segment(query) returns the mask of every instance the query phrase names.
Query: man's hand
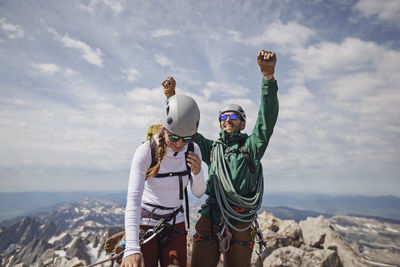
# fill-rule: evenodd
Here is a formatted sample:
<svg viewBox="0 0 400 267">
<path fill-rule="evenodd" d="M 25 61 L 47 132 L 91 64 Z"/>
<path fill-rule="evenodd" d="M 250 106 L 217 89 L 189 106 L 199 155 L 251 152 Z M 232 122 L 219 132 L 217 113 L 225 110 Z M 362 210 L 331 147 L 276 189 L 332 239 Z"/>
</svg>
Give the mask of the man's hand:
<svg viewBox="0 0 400 267">
<path fill-rule="evenodd" d="M 273 51 L 262 50 L 258 53 L 257 58 L 257 62 L 265 79 L 270 80 L 274 80 L 274 71 L 276 63 L 277 57 L 276 59 L 276 55 Z"/>
<path fill-rule="evenodd" d="M 175 90 L 176 82 L 173 77 L 168 77 L 161 83 L 164 89 L 164 93 L 167 98 L 171 97 L 171 96 L 175 95 Z"/>
<path fill-rule="evenodd" d="M 145 267 L 144 262 L 143 256 L 140 254 L 133 254 L 128 256 L 124 258 L 123 258 L 122 262 L 121 267 Z"/>
</svg>

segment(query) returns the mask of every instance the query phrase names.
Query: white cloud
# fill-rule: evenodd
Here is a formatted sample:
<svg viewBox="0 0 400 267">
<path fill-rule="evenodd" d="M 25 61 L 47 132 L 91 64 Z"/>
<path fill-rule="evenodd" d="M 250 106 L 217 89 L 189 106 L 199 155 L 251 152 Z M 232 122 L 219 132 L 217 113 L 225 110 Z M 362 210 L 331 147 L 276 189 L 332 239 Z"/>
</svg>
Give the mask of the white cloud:
<svg viewBox="0 0 400 267">
<path fill-rule="evenodd" d="M 264 32 L 259 36 L 255 36 L 245 41 L 254 46 L 258 46 L 270 43 L 276 44 L 282 46 L 299 47 L 307 43 L 311 37 L 315 36 L 315 32 L 311 29 L 295 22 L 290 22 L 286 24 L 279 22 L 275 22 L 268 25 Z"/>
<path fill-rule="evenodd" d="M 52 76 L 55 74 L 61 74 L 68 78 L 79 75 L 79 73 L 69 68 L 64 68 L 55 64 L 51 63 L 45 63 L 33 62 L 31 63 L 32 71 L 33 73 L 37 73 L 45 75 Z"/>
<path fill-rule="evenodd" d="M 114 14 L 118 15 L 125 10 L 121 3 L 115 0 L 89 0 L 91 1 L 87 5 L 81 4 L 77 4 L 79 5 L 77 6 L 86 11 L 92 15 L 96 15 L 97 14 L 100 8 L 111 9 L 111 10 Z"/>
<path fill-rule="evenodd" d="M 164 103 L 165 101 L 165 97 L 163 93 L 162 94 L 163 91 L 160 85 L 160 88 L 153 89 L 143 88 L 134 88 L 126 93 L 126 95 L 130 100 L 134 102 L 147 103 L 151 104 L 152 103 Z"/>
<path fill-rule="evenodd" d="M 152 37 L 156 38 L 169 36 L 174 35 L 179 33 L 179 31 L 172 30 L 167 28 L 159 28 L 151 33 Z"/>
<path fill-rule="evenodd" d="M 22 38 L 24 36 L 24 32 L 21 26 L 17 25 L 14 25 L 10 23 L 7 23 L 5 18 L 0 18 L 0 28 L 4 33 L 5 31 L 6 36 L 10 39 Z"/>
<path fill-rule="evenodd" d="M 364 16 L 368 18 L 375 17 L 380 20 L 386 22 L 393 22 L 398 25 L 399 20 L 400 16 L 400 2 L 397 0 L 360 0 L 355 4 L 354 9 L 360 12 L 362 16 Z"/>
<path fill-rule="evenodd" d="M 376 75 L 372 72 L 365 73 L 357 73 L 350 75 L 344 75 L 336 79 L 330 83 L 329 87 L 330 91 L 335 97 L 339 101 L 348 101 L 361 100 L 360 96 L 368 96 L 375 95 L 383 88 L 381 88 L 383 84 L 381 80 L 376 79 Z"/>
<path fill-rule="evenodd" d="M 229 96 L 233 97 L 246 96 L 250 91 L 249 89 L 237 84 L 232 84 L 224 82 L 219 82 L 209 81 L 208 80 L 206 89 L 203 90 L 204 94 L 209 96 L 214 95 L 218 95 L 220 94 L 224 96 Z"/>
<path fill-rule="evenodd" d="M 354 38 L 347 38 L 341 43 L 324 42 L 302 49 L 296 50 L 292 57 L 293 60 L 299 64 L 297 68 L 299 76 L 306 77 L 310 79 L 321 79 L 322 75 L 327 76 L 335 74 L 335 76 L 337 72 L 356 71 L 375 70 L 386 64 L 381 63 L 383 56 L 386 52 L 384 47 L 379 47 L 376 43 L 368 42 Z"/>
<path fill-rule="evenodd" d="M 123 69 L 122 71 L 125 75 L 125 80 L 129 82 L 133 82 L 140 78 L 141 76 L 140 72 L 137 69 L 131 68 L 127 69 Z"/>
<path fill-rule="evenodd" d="M 63 36 L 59 35 L 54 29 L 49 29 L 48 31 L 52 33 L 57 39 L 59 41 L 66 47 L 74 49 L 80 52 L 81 53 L 81 57 L 90 63 L 96 65 L 100 67 L 103 65 L 102 60 L 102 53 L 100 49 L 98 48 L 94 49 L 82 41 L 73 39 L 66 34 Z"/>
<path fill-rule="evenodd" d="M 160 65 L 165 67 L 166 66 L 171 66 L 173 65 L 173 61 L 169 59 L 165 56 L 160 54 L 155 54 L 154 57 L 155 61 Z"/>
<path fill-rule="evenodd" d="M 227 32 L 230 37 L 230 38 L 233 42 L 237 42 L 239 43 L 243 42 L 243 38 L 242 40 L 240 32 L 232 30 L 228 30 L 228 32 Z"/>
<path fill-rule="evenodd" d="M 283 93 L 279 95 L 280 103 L 280 111 L 279 115 L 280 119 L 290 119 L 299 121 L 302 120 L 306 121 L 310 118 L 310 114 L 315 114 L 316 108 L 312 101 L 314 97 L 306 87 L 297 85 L 288 89 L 288 93 Z"/>
<path fill-rule="evenodd" d="M 119 14 L 124 11 L 124 7 L 122 6 L 120 2 L 113 0 L 102 0 L 102 2 L 103 2 L 105 6 L 107 6 L 113 10 L 116 14 Z"/>
<path fill-rule="evenodd" d="M 67 77 L 71 77 L 75 76 L 79 74 L 78 72 L 73 70 L 69 68 L 66 68 L 64 72 L 64 75 Z"/>
<path fill-rule="evenodd" d="M 36 72 L 47 75 L 51 75 L 50 76 L 62 70 L 61 69 L 58 65 L 57 65 L 50 63 L 37 63 L 33 62 L 35 63 L 31 63 L 31 65 L 33 68 L 34 72 Z"/>
<path fill-rule="evenodd" d="M 24 100 L 17 98 L 12 98 L 4 100 L 7 102 L 5 103 L 10 103 L 8 104 L 19 106 L 23 106 L 27 105 L 27 101 L 26 103 Z"/>
</svg>

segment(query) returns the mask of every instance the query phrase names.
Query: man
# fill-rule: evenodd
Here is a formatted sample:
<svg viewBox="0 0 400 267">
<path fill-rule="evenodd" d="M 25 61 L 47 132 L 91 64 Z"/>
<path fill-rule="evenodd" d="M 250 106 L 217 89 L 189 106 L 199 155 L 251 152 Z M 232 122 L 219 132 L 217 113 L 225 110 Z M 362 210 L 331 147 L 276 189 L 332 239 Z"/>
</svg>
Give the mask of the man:
<svg viewBox="0 0 400 267">
<path fill-rule="evenodd" d="M 209 166 L 209 176 L 206 193 L 209 197 L 199 211 L 201 216 L 196 225 L 191 263 L 192 267 L 216 266 L 222 252 L 225 256 L 224 262 L 226 266 L 250 266 L 251 255 L 253 247 L 254 237 L 251 226 L 261 205 L 263 192 L 263 178 L 261 161 L 270 139 L 276 122 L 279 108 L 277 94 L 278 87 L 273 75 L 276 63 L 276 56 L 274 52 L 261 50 L 257 56 L 257 61 L 263 74 L 260 106 L 255 126 L 250 136 L 240 132 L 246 127 L 246 115 L 241 106 L 235 104 L 227 105 L 219 112 L 220 130 L 220 138 L 215 141 L 207 139 L 198 133 L 194 136 L 194 140 L 200 147 L 203 161 Z"/>
</svg>

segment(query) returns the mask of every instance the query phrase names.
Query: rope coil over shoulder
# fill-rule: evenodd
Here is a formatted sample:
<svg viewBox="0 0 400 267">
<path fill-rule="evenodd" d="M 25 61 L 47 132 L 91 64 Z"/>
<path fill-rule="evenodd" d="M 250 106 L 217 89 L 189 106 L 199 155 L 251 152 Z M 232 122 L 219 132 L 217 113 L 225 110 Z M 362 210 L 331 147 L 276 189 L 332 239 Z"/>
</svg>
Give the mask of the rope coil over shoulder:
<svg viewBox="0 0 400 267">
<path fill-rule="evenodd" d="M 251 197 L 244 197 L 237 193 L 232 183 L 232 179 L 224 156 L 225 153 L 223 144 L 221 140 L 216 140 L 213 144 L 212 153 L 213 163 L 212 167 L 214 174 L 214 187 L 216 196 L 216 200 L 220 209 L 223 222 L 225 224 L 237 231 L 245 231 L 249 229 L 257 217 L 257 212 L 261 206 L 264 187 L 263 180 L 258 177 L 258 180 L 255 194 Z M 231 223 L 231 219 L 244 223 L 249 223 L 245 228 L 237 228 Z M 246 210 L 248 212 L 243 213 L 236 211 L 234 207 L 240 207 Z"/>
</svg>

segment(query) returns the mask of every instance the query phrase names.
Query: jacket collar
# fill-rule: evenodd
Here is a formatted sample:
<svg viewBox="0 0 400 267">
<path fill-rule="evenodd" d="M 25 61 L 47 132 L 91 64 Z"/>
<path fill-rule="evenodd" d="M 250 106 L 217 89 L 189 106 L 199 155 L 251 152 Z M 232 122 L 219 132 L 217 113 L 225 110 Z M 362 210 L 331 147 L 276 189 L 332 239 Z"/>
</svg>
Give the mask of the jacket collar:
<svg viewBox="0 0 400 267">
<path fill-rule="evenodd" d="M 220 138 L 219 138 L 223 143 L 228 145 L 229 146 L 234 145 L 232 144 L 240 143 L 247 139 L 248 137 L 249 136 L 245 133 L 240 133 L 234 132 L 230 133 L 230 134 L 225 131 L 220 131 Z"/>
</svg>

